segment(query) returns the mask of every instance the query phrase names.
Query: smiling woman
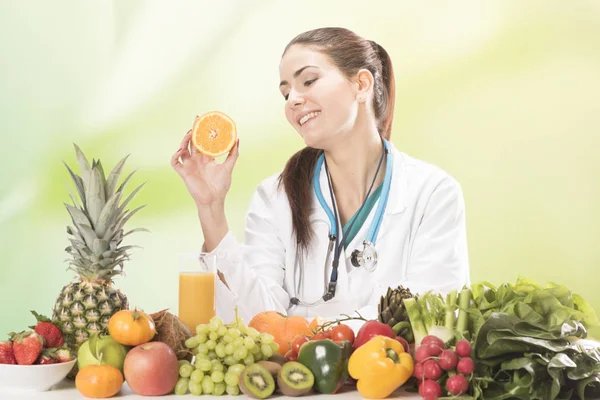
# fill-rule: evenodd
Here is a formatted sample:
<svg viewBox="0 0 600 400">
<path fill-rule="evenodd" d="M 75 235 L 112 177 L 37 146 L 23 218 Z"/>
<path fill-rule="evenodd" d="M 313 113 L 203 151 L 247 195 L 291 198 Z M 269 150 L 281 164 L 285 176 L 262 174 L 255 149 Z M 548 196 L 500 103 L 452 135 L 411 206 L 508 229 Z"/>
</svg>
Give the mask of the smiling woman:
<svg viewBox="0 0 600 400">
<path fill-rule="evenodd" d="M 239 141 L 222 164 L 203 154 L 189 151 L 190 133 L 185 136 L 179 150 L 172 156 L 172 166 L 179 173 L 196 203 L 204 237 L 203 250 L 216 254 L 223 279 L 217 289 L 217 314 L 228 320 L 236 304 L 245 321 L 262 311 L 272 310 L 291 315 L 333 317 L 358 310 L 367 318 L 376 318 L 378 299 L 391 286 L 404 285 L 416 293 L 431 290 L 442 292 L 458 289 L 469 282 L 464 203 L 460 185 L 444 171 L 399 151 L 390 142 L 395 90 L 393 69 L 389 55 L 380 45 L 343 28 L 322 28 L 300 34 L 285 47 L 280 63 L 280 87 L 287 119 L 307 145 L 291 157 L 281 173 L 266 179 L 258 185 L 247 215 L 245 242 L 241 245 L 230 232 L 224 210 L 224 200 L 231 184 L 231 174 L 239 154 Z"/>
</svg>

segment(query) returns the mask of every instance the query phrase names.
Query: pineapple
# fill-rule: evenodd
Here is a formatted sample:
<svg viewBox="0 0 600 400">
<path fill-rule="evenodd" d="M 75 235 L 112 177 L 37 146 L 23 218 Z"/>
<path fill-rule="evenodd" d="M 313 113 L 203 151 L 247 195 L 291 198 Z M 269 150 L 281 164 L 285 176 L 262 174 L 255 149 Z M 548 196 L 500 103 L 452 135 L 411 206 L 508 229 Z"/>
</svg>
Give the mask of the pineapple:
<svg viewBox="0 0 600 400">
<path fill-rule="evenodd" d="M 404 337 L 409 343 L 413 341 L 412 331 L 406 309 L 403 302 L 403 299 L 408 298 L 412 298 L 413 296 L 409 289 L 402 286 L 399 286 L 395 289 L 388 288 L 386 295 L 381 297 L 378 307 L 378 320 L 388 325 L 394 329 L 395 334 Z"/>
<path fill-rule="evenodd" d="M 129 259 L 128 250 L 136 246 L 120 246 L 124 237 L 136 231 L 148 231 L 142 227 L 125 233 L 123 229 L 125 223 L 144 206 L 131 210 L 124 209 L 143 186 L 139 186 L 122 202 L 123 191 L 133 172 L 117 187 L 118 182 L 127 157 L 122 158 L 106 179 L 100 160 L 92 160 L 91 166 L 83 153 L 78 146 L 74 145 L 81 176 L 75 174 L 69 166 L 65 164 L 78 192 L 80 203 L 71 195 L 73 205 L 65 204 L 74 226 L 68 226 L 67 231 L 71 245 L 64 250 L 71 255 L 69 269 L 77 273 L 79 280 L 64 286 L 53 308 L 52 319 L 60 324 L 66 344 L 77 348 L 93 334 L 106 335 L 109 318 L 118 311 L 129 308 L 127 297 L 113 286 L 113 278 L 123 274 L 123 263 Z"/>
</svg>

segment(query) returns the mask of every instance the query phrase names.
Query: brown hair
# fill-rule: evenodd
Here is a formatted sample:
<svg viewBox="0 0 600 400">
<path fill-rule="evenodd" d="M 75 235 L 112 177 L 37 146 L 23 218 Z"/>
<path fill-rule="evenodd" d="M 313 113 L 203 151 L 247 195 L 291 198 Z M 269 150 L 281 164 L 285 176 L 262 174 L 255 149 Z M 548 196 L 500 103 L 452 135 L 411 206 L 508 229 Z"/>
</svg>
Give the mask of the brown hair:
<svg viewBox="0 0 600 400">
<path fill-rule="evenodd" d="M 331 27 L 312 30 L 302 33 L 291 40 L 284 50 L 282 57 L 292 45 L 304 45 L 315 49 L 327 55 L 342 73 L 349 79 L 357 74 L 360 69 L 368 69 L 374 77 L 374 94 L 373 107 L 379 133 L 383 137 L 390 140 L 395 98 L 395 83 L 391 59 L 383 47 L 373 41 L 366 40 L 348 29 Z M 316 161 L 322 150 L 306 147 L 293 155 L 287 163 L 280 177 L 279 184 L 284 186 L 289 202 L 292 215 L 293 231 L 301 251 L 305 251 L 314 232 L 310 229 L 309 212 L 312 206 L 311 201 L 311 187 Z"/>
</svg>

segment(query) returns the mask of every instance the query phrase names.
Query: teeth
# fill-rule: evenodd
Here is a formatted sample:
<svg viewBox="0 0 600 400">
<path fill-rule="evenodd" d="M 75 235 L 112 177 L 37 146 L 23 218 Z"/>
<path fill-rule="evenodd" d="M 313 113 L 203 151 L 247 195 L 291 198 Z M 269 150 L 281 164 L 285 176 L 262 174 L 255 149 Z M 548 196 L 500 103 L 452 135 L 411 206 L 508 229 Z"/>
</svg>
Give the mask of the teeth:
<svg viewBox="0 0 600 400">
<path fill-rule="evenodd" d="M 299 121 L 299 123 L 301 126 L 308 121 L 308 120 L 317 116 L 321 113 L 319 112 L 312 112 L 302 117 Z"/>
</svg>

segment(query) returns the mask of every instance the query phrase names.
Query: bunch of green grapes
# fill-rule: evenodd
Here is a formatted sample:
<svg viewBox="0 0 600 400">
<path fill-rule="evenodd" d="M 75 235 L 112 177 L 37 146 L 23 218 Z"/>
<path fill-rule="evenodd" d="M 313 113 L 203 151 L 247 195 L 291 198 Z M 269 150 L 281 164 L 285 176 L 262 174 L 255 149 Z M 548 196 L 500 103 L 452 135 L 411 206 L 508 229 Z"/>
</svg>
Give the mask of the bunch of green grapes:
<svg viewBox="0 0 600 400">
<path fill-rule="evenodd" d="M 237 316 L 235 322 L 225 325 L 219 317 L 213 317 L 208 324 L 204 324 L 196 326 L 196 335 L 186 340 L 185 346 L 193 350 L 195 355 L 191 363 L 186 360 L 181 360 L 179 372 L 180 377 L 175 387 L 175 394 L 180 395 L 186 394 L 189 390 L 193 395 L 210 394 L 218 396 L 225 394 L 236 395 L 240 394 L 239 385 L 239 377 L 245 367 L 261 360 L 268 360 L 279 348 L 272 335 L 264 333 L 260 333 L 255 329 L 244 325 L 242 319 Z"/>
</svg>

